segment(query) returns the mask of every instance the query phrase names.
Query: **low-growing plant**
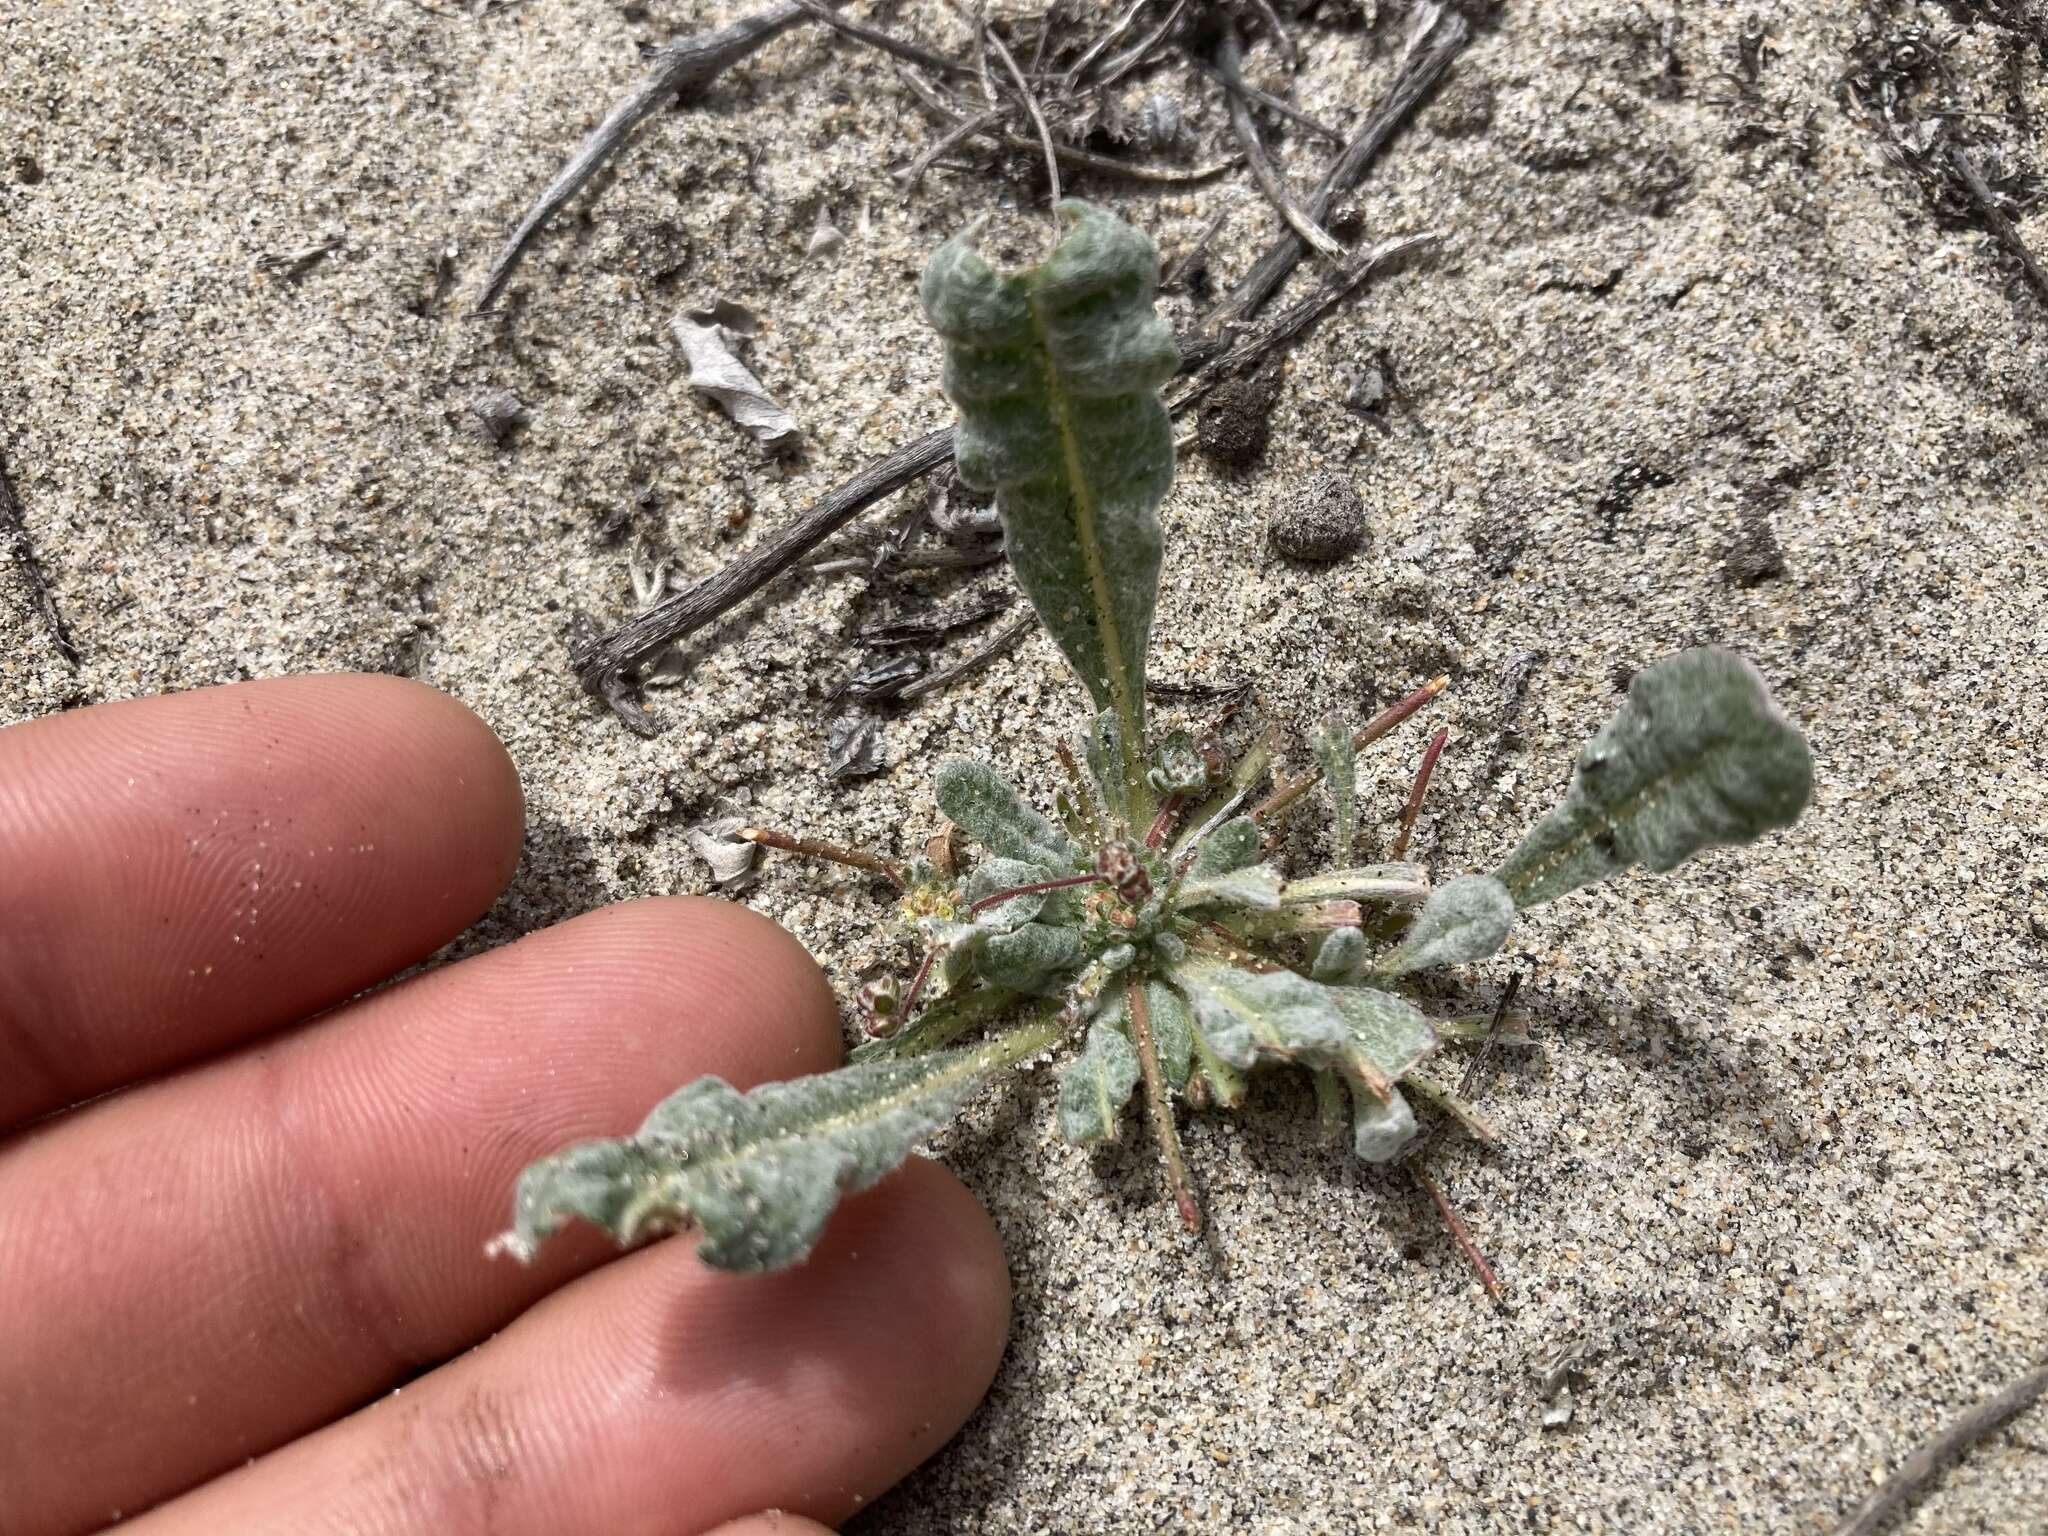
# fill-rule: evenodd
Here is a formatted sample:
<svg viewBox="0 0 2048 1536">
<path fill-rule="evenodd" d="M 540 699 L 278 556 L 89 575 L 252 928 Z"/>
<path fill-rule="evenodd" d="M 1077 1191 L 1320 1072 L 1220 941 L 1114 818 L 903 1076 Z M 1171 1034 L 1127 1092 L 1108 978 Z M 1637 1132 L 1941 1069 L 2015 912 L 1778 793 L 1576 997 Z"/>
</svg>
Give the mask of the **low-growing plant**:
<svg viewBox="0 0 2048 1536">
<path fill-rule="evenodd" d="M 1419 971 L 1480 961 L 1500 951 L 1518 912 L 1634 866 L 1664 872 L 1709 845 L 1745 842 L 1795 821 L 1811 793 L 1809 750 L 1747 661 L 1722 649 L 1689 650 L 1636 673 L 1621 709 L 1582 750 L 1566 796 L 1497 869 L 1436 884 L 1402 855 L 1442 733 L 1430 744 L 1390 862 L 1291 876 L 1269 860 L 1277 823 L 1320 783 L 1334 808 L 1333 842 L 1341 864 L 1356 843 L 1354 755 L 1435 698 L 1443 679 L 1421 687 L 1359 730 L 1322 729 L 1313 770 L 1260 793 L 1274 759 L 1270 730 L 1233 762 L 1213 732 L 1149 733 L 1144 675 L 1163 545 L 1157 509 L 1172 482 L 1175 445 L 1157 390 L 1176 372 L 1176 343 L 1155 310 L 1156 258 L 1148 238 L 1103 210 L 1066 202 L 1064 239 L 1039 267 L 1002 276 L 961 236 L 938 250 L 922 278 L 923 305 L 946 345 L 944 389 L 958 411 L 958 474 L 996 496 L 1015 577 L 1094 702 L 1093 718 L 1053 749 L 1066 774 L 1049 818 L 981 761 L 955 757 L 937 770 L 936 802 L 978 853 L 963 870 L 945 837 L 903 862 L 754 830 L 755 841 L 857 864 L 889 878 L 923 957 L 909 983 L 870 982 L 860 998 L 869 1036 L 840 1070 L 740 1091 L 714 1076 L 687 1084 L 657 1106 L 633 1136 L 576 1144 L 529 1167 L 518 1182 L 513 1227 L 492 1245 L 525 1260 L 569 1218 L 584 1218 L 623 1242 L 694 1226 L 707 1264 L 760 1271 L 801 1262 L 842 1197 L 880 1181 L 990 1080 L 1054 1049 L 1068 1052 L 1058 1091 L 1058 1122 L 1076 1143 L 1111 1140 L 1141 1084 L 1171 1193 L 1190 1230 L 1201 1220 L 1177 1139 L 1176 1106 L 1233 1108 L 1245 1099 L 1247 1073 L 1278 1063 L 1312 1072 L 1322 1117 L 1371 1163 L 1397 1158 L 1418 1136 L 1406 1089 L 1471 1125 L 1477 1116 L 1423 1067 L 1445 1034 L 1484 1025 L 1430 1018 L 1403 989 Z"/>
</svg>

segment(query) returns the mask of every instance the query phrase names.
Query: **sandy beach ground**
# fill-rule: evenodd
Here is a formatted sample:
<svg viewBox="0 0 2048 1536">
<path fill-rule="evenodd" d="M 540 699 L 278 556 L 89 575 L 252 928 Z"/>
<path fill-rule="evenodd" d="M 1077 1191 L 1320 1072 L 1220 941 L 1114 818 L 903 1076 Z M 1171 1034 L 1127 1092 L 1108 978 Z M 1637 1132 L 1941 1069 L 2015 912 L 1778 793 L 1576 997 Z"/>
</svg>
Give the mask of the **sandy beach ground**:
<svg viewBox="0 0 2048 1536">
<path fill-rule="evenodd" d="M 1387 277 L 1291 356 L 1266 461 L 1234 477 L 1190 451 L 1171 499 L 1156 678 L 1244 684 L 1293 732 L 1331 708 L 1359 717 L 1439 671 L 1452 740 L 1417 847 L 1444 874 L 1491 866 L 1554 797 L 1629 669 L 1697 642 L 1745 650 L 1813 740 L 1818 792 L 1796 831 L 1548 907 L 1516 934 L 1535 1049 L 1506 1058 L 1484 1101 L 1506 1139 L 1496 1152 L 1445 1139 L 1433 1164 L 1508 1284 L 1496 1312 L 1413 1189 L 1315 1142 L 1306 1085 L 1276 1078 L 1238 1119 L 1197 1119 L 1185 1133 L 1213 1236 L 1183 1240 L 1141 1139 L 1093 1156 L 1058 1141 L 1045 1072 L 986 1100 L 937 1148 L 992 1207 L 1011 1256 L 1018 1301 L 1010 1354 L 987 1405 L 942 1455 L 864 1519 L 871 1532 L 1827 1531 L 1930 1432 L 2048 1355 L 2048 449 L 2048 302 L 1981 228 L 1941 218 L 1836 89 L 1873 27 L 1859 3 L 1686 4 L 1667 58 L 1664 4 L 1515 0 L 1479 36 L 1352 204 L 1359 233 L 1442 232 L 1442 250 Z M 1079 696 L 1044 637 L 885 722 L 881 772 L 828 781 L 824 732 L 864 624 L 1004 586 L 1000 568 L 869 585 L 853 575 L 788 578 L 686 647 L 687 678 L 650 696 L 666 731 L 636 738 L 574 684 L 569 638 L 634 610 L 629 561 L 694 580 L 748 547 L 869 458 L 947 419 L 914 279 L 929 249 L 982 210 L 1032 211 L 1028 173 L 937 170 L 907 202 L 890 178 L 935 132 L 888 62 L 809 26 L 774 42 L 691 110 L 663 112 L 535 247 L 498 318 L 467 315 L 493 249 L 572 144 L 644 67 L 635 50 L 738 13 L 686 4 L 307 2 L 0 0 L 0 444 L 82 664 L 59 656 L 16 570 L 0 567 L 0 723 L 106 699 L 314 667 L 402 671 L 462 697 L 509 743 L 532 810 L 525 865 L 470 950 L 620 897 L 709 887 L 683 830 L 728 800 L 781 827 L 888 848 L 936 826 L 929 771 L 949 751 L 983 751 L 1044 799 Z M 2048 61 L 1968 4 L 1890 7 L 1889 36 L 1922 26 L 2004 135 L 2012 169 L 2048 175 Z M 807 453 L 781 469 L 689 391 L 670 319 L 718 298 L 761 316 L 751 363 L 807 430 Z M 2048 1523 L 2048 1425 L 2039 1411 L 1980 1444 L 1900 1529 L 2015 1533 Z M 842 985 L 902 956 L 875 892 L 846 872 L 771 862 L 744 899 L 792 927 Z M 1143 225 L 1170 255 L 1226 210 L 1209 262 L 1228 283 L 1272 237 L 1273 213 L 1243 175 L 1157 193 L 1082 174 L 1073 187 Z M 1366 0 L 1302 24 L 1299 105 L 1345 125 L 1386 88 L 1402 29 Z M 1284 563 L 1266 544 L 1268 516 L 1317 470 L 1350 478 L 1369 522 L 1364 550 L 1329 567 Z M 1411 726 L 1363 765 L 1368 825 L 1387 826 L 1424 738 Z M 1215 87 L 1179 69 L 1153 79 L 1211 149 L 1226 128 Z M 965 36 L 952 11 L 924 2 L 861 12 L 947 48 Z M 1545 1369 L 1573 1354 L 1571 1421 L 1546 1429 Z M 495 443 L 472 407 L 505 390 L 526 419 Z M 1752 91 L 1732 79 L 1749 17 L 1769 41 Z M 1287 135 L 1280 164 L 1306 186 L 1327 151 Z M 1490 1004 L 1505 961 L 1440 1000 Z M 2048 202 L 2016 226 L 2048 254 Z M 807 255 L 822 208 L 845 245 Z M 1284 88 L 1288 72 L 1262 47 L 1252 77 Z M 1390 393 L 1359 408 L 1369 365 Z"/>
</svg>

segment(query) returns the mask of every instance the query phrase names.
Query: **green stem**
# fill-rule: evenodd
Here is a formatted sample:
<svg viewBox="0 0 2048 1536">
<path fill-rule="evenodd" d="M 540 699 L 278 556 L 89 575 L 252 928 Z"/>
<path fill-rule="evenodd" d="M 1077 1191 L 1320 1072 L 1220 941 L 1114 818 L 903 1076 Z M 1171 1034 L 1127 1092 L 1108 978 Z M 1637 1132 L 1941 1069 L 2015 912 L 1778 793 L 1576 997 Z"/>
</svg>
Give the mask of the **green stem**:
<svg viewBox="0 0 2048 1536">
<path fill-rule="evenodd" d="M 1234 1108 L 1243 1102 L 1245 1091 L 1244 1075 L 1217 1056 L 1197 1027 L 1193 1035 L 1193 1047 L 1198 1063 L 1198 1071 L 1208 1084 L 1215 1103 L 1226 1109 Z"/>
<path fill-rule="evenodd" d="M 931 1006 L 898 1036 L 865 1041 L 850 1053 L 851 1060 L 907 1059 L 946 1047 L 973 1027 L 1011 1008 L 1021 1000 L 1020 994 L 1005 989 L 986 986 L 942 999 Z"/>
<path fill-rule="evenodd" d="M 1351 1118 L 1349 1096 L 1342 1081 L 1334 1070 L 1325 1068 L 1314 1071 L 1313 1078 L 1317 1101 L 1319 1129 L 1326 1140 L 1335 1143 L 1343 1143 Z"/>
<path fill-rule="evenodd" d="M 992 1038 L 977 1053 L 992 1068 L 1012 1066 L 1054 1044 L 1061 1038 L 1063 1028 L 1057 1005 L 1047 1004 L 1034 1021 L 1016 1027 Z"/>
</svg>

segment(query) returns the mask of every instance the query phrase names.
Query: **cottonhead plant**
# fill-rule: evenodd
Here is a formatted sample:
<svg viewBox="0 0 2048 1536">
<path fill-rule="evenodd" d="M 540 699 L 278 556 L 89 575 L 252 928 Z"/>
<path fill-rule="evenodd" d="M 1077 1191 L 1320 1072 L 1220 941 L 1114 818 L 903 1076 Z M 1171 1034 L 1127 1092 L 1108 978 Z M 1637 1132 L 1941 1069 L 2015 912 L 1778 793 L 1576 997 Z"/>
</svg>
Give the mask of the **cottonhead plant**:
<svg viewBox="0 0 2048 1536">
<path fill-rule="evenodd" d="M 1357 842 L 1354 755 L 1431 702 L 1444 680 L 1427 683 L 1359 729 L 1323 729 L 1313 770 L 1270 788 L 1271 732 L 1233 761 L 1212 732 L 1153 735 L 1146 720 L 1145 669 L 1163 546 L 1157 510 L 1172 482 L 1175 443 L 1157 391 L 1176 372 L 1176 344 L 1154 308 L 1156 257 L 1148 238 L 1104 211 L 1068 201 L 1064 237 L 1042 265 L 1009 276 L 992 270 L 965 235 L 938 250 L 922 278 L 923 307 L 946 345 L 944 391 L 957 409 L 960 477 L 995 494 L 1016 578 L 1094 704 L 1072 740 L 1052 745 L 1065 774 L 1048 817 L 983 762 L 957 757 L 937 769 L 936 802 L 974 852 L 964 861 L 950 835 L 903 861 L 751 829 L 754 841 L 862 865 L 898 887 L 897 917 L 921 956 L 908 983 L 870 982 L 860 997 L 868 1035 L 841 1070 L 741 1091 L 714 1077 L 680 1087 L 631 1136 L 576 1144 L 529 1167 L 518 1182 L 513 1225 L 493 1246 L 525 1260 L 568 1219 L 584 1218 L 623 1242 L 694 1227 L 705 1263 L 742 1271 L 800 1263 L 842 1197 L 879 1181 L 995 1077 L 1061 1051 L 1058 1123 L 1076 1143 L 1112 1140 L 1140 1084 L 1171 1194 L 1190 1230 L 1201 1222 L 1176 1131 L 1178 1109 L 1236 1108 L 1249 1073 L 1277 1064 L 1311 1072 L 1323 1121 L 1370 1163 L 1400 1158 L 1419 1137 L 1410 1093 L 1470 1128 L 1484 1122 L 1424 1065 L 1446 1035 L 1484 1028 L 1477 1020 L 1431 1019 L 1405 991 L 1419 972 L 1480 961 L 1500 951 L 1519 912 L 1635 866 L 1663 872 L 1710 845 L 1745 842 L 1795 821 L 1811 792 L 1810 752 L 1747 660 L 1717 648 L 1687 651 L 1638 672 L 1618 713 L 1583 748 L 1565 798 L 1497 869 L 1437 883 L 1402 855 L 1443 733 L 1426 753 L 1389 862 L 1292 876 L 1269 859 L 1275 827 L 1319 785 L 1328 797 L 1339 864 Z"/>
</svg>

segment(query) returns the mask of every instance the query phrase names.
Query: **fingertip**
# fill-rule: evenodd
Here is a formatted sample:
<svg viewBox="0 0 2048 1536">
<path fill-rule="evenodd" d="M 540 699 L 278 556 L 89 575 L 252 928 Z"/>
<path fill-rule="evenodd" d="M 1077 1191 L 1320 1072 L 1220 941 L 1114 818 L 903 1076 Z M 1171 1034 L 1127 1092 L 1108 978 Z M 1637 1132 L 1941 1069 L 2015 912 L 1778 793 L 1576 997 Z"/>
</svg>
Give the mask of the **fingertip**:
<svg viewBox="0 0 2048 1536">
<path fill-rule="evenodd" d="M 804 1516 L 781 1510 L 768 1510 L 720 1525 L 705 1536 L 833 1536 L 831 1528 Z"/>
<path fill-rule="evenodd" d="M 419 749 L 448 785 L 452 804 L 459 807 L 472 826 L 479 884 L 487 883 L 494 896 L 508 885 L 522 852 L 525 820 L 523 790 L 516 765 L 497 733 L 464 701 L 416 680 L 381 674 L 346 674 L 336 678 L 338 705 L 372 733 L 409 728 Z"/>
</svg>

